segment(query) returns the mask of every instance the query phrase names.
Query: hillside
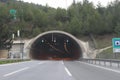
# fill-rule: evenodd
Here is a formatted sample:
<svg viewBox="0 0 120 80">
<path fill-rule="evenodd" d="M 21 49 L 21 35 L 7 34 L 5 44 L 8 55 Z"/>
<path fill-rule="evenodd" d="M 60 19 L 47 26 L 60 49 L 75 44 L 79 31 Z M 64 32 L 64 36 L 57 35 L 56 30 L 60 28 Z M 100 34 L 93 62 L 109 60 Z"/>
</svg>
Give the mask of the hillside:
<svg viewBox="0 0 120 80">
<path fill-rule="evenodd" d="M 115 1 L 108 4 L 107 7 L 104 7 L 99 3 L 97 7 L 95 7 L 93 3 L 92 3 L 87 0 L 83 0 L 83 4 L 82 2 L 77 3 L 73 3 L 67 10 L 59 8 L 56 9 L 54 8 L 49 7 L 48 5 L 44 6 L 36 4 L 23 2 L 24 1 L 10 0 L 1 0 L 0 3 L 0 33 L 1 31 L 0 38 L 0 49 L 4 48 L 11 43 L 12 38 L 12 34 L 14 34 L 14 39 L 18 39 L 19 38 L 17 35 L 17 31 L 20 30 L 20 36 L 23 40 L 23 38 L 28 38 L 26 39 L 32 38 L 43 32 L 51 30 L 60 30 L 68 32 L 81 39 L 90 41 L 92 47 L 97 48 L 102 48 L 110 45 L 111 43 L 112 42 L 107 40 L 107 39 L 111 40 L 112 37 L 110 37 L 112 35 L 114 38 L 115 36 L 111 34 L 114 34 L 119 35 L 120 33 L 120 2 L 119 0 L 115 0 Z M 6 43 L 9 39 L 10 43 Z M 110 36 L 106 36 L 109 34 Z"/>
<path fill-rule="evenodd" d="M 77 3 L 73 3 L 67 10 L 59 8 L 55 9 L 50 7 L 46 5 L 46 6 L 37 5 L 32 3 L 26 3 L 21 1 L 11 0 L 6 0 L 6 2 L 0 2 L 0 11 L 1 9 L 0 18 L 0 30 L 2 30 L 2 27 L 7 28 L 9 28 L 9 32 L 13 33 L 15 33 L 15 35 L 17 35 L 16 33 L 18 29 L 21 31 L 21 37 L 26 38 L 31 38 L 37 35 L 42 32 L 50 30 L 60 30 L 68 32 L 76 36 L 83 35 L 87 35 L 91 34 L 96 35 L 115 34 L 113 33 L 119 34 L 120 30 L 120 2 L 119 0 L 115 0 L 115 1 L 111 3 L 106 7 L 101 6 L 101 4 L 98 4 L 97 8 L 93 6 L 95 5 L 87 0 L 84 0 L 82 4 L 82 2 Z M 7 32 L 8 32 L 8 31 L 4 30 Z"/>
<path fill-rule="evenodd" d="M 110 34 L 112 35 L 108 34 L 110 35 L 98 36 L 96 37 L 97 47 L 100 49 L 110 46 L 112 46 L 112 38 L 119 38 L 119 36 L 115 34 Z M 120 53 L 115 53 L 117 54 L 113 53 L 113 48 L 108 48 L 110 49 L 105 50 L 99 54 L 98 53 L 97 58 L 110 59 L 117 59 L 115 58 L 120 59 Z"/>
<path fill-rule="evenodd" d="M 100 36 L 96 35 L 96 37 L 94 34 L 93 38 L 94 36 L 94 40 L 90 38 L 92 37 L 88 36 L 80 36 L 76 38 L 79 38 L 81 40 L 90 42 L 89 43 L 91 48 L 94 49 L 102 49 L 107 47 L 112 46 L 112 38 L 119 38 L 119 35 L 115 34 L 106 34 L 104 35 L 98 35 Z M 110 59 L 117 59 L 115 58 L 120 59 L 120 53 L 116 54 L 113 53 L 113 48 L 108 48 L 110 49 L 105 50 L 99 54 L 98 53 L 97 58 Z"/>
</svg>

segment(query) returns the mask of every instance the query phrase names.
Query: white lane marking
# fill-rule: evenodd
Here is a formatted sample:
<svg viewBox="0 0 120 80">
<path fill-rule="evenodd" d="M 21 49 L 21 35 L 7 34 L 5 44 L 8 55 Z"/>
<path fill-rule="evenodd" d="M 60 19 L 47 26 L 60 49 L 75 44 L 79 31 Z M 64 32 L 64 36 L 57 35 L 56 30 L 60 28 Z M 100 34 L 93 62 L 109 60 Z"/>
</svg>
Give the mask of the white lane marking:
<svg viewBox="0 0 120 80">
<path fill-rule="evenodd" d="M 119 73 L 120 73 L 120 71 L 108 68 L 100 66 L 95 65 L 82 62 L 79 63 L 81 63 L 89 65 L 95 67 L 103 69 L 114 72 Z"/>
<path fill-rule="evenodd" d="M 46 62 L 41 62 L 37 64 L 42 64 Z"/>
<path fill-rule="evenodd" d="M 3 75 L 3 77 L 6 77 L 14 74 L 28 69 L 31 67 L 26 67 L 21 69 L 20 69 L 7 74 Z"/>
<path fill-rule="evenodd" d="M 65 67 L 65 70 L 69 76 L 73 76 L 72 75 L 69 70 Z"/>
<path fill-rule="evenodd" d="M 63 66 L 64 64 L 64 62 L 62 61 Z"/>
<path fill-rule="evenodd" d="M 65 70 L 69 76 L 73 76 L 72 75 L 68 69 L 67 68 L 66 66 L 65 69 Z M 61 63 L 64 65 L 64 64 L 63 60 Z"/>
</svg>

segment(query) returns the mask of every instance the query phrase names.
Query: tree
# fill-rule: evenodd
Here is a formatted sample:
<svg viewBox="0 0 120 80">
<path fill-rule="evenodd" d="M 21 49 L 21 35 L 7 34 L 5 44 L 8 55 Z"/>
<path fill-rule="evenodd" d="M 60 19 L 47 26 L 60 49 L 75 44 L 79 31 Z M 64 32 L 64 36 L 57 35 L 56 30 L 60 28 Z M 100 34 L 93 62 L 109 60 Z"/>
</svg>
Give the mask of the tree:
<svg viewBox="0 0 120 80">
<path fill-rule="evenodd" d="M 63 30 L 71 33 L 72 34 L 79 36 L 80 35 L 90 35 L 88 34 L 99 35 L 117 33 L 119 32 L 120 14 L 120 2 L 119 0 L 115 0 L 115 1 L 108 4 L 109 5 L 105 7 L 103 6 L 99 3 L 97 7 L 95 7 L 93 3 L 88 1 L 89 0 L 83 0 L 83 2 L 79 2 L 75 3 L 75 1 L 67 10 L 60 8 L 54 9 L 56 8 L 52 8 L 46 5 L 47 6 L 38 5 L 32 3 L 28 3 L 16 0 L 6 0 L 8 2 L 4 3 L 0 2 L 0 27 L 1 31 L 3 28 L 4 32 L 3 33 L 9 32 L 9 29 L 11 33 L 8 34 L 10 34 L 15 33 L 18 29 L 22 31 L 22 35 L 20 35 L 24 38 L 30 38 L 34 37 L 38 34 L 45 31 L 52 30 Z M 9 10 L 11 9 L 15 9 L 16 11 L 16 20 L 15 20 L 12 18 L 13 16 L 9 14 Z M 5 34 L 0 34 L 1 36 Z M 2 26 L 7 26 L 5 27 Z M 9 37 L 8 40 L 10 39 Z M 10 27 L 7 27 L 8 26 Z"/>
<path fill-rule="evenodd" d="M 116 32 L 119 36 L 120 34 L 120 24 L 119 22 L 115 28 L 115 34 Z"/>
<path fill-rule="evenodd" d="M 7 8 L 7 6 L 0 5 L 0 11 L 1 9 L 0 16 L 0 33 L 1 31 L 0 36 L 0 49 L 10 49 L 12 44 L 12 28 L 8 26 L 10 21 L 9 15 L 8 11 L 9 12 Z"/>
<path fill-rule="evenodd" d="M 12 45 L 12 33 L 9 29 L 9 26 L 8 25 L 4 25 L 0 27 L 0 33 L 1 31 L 0 38 L 0 49 L 10 49 Z"/>
<path fill-rule="evenodd" d="M 70 32 L 72 34 L 77 36 L 77 35 L 81 34 L 82 30 L 82 25 L 81 21 L 78 21 L 80 20 L 76 17 L 73 17 L 73 18 L 70 22 L 69 26 L 67 28 L 67 32 Z"/>
<path fill-rule="evenodd" d="M 56 14 L 55 17 L 56 21 L 60 21 L 63 22 L 67 21 L 67 14 L 66 13 L 68 12 L 64 9 L 59 8 L 56 10 Z"/>
</svg>

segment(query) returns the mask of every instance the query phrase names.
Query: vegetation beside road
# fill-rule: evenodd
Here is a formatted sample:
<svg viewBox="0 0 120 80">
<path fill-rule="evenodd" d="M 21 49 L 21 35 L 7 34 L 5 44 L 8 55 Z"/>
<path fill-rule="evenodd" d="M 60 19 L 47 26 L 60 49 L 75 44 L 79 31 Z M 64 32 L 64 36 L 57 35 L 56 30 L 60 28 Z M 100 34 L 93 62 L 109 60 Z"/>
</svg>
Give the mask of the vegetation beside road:
<svg viewBox="0 0 120 80">
<path fill-rule="evenodd" d="M 9 60 L 5 59 L 5 61 L 3 58 L 1 61 L 0 59 L 0 64 L 4 64 L 13 63 L 19 62 L 30 61 L 30 59 L 22 59 L 24 60 L 20 59 L 7 59 Z"/>
<path fill-rule="evenodd" d="M 39 34 L 45 31 L 54 30 L 60 30 L 68 32 L 76 36 L 85 35 L 83 36 L 90 35 L 100 35 L 111 34 L 116 33 L 114 34 L 119 34 L 120 30 L 120 1 L 118 0 L 116 0 L 108 4 L 106 7 L 102 6 L 102 4 L 98 3 L 97 7 L 91 2 L 90 2 L 87 0 L 83 0 L 83 4 L 82 2 L 74 3 L 66 10 L 67 9 L 57 8 L 57 9 L 49 7 L 49 5 L 44 6 L 36 4 L 23 2 L 14 0 L 7 0 L 7 2 L 0 2 L 0 7 L 1 11 L 0 16 L 0 30 L 1 34 L 0 38 L 4 38 L 5 35 L 10 36 L 13 32 L 17 37 L 17 30 L 20 30 L 22 39 L 23 38 L 30 38 L 34 37 Z M 11 10 L 12 9 L 16 10 L 16 16 L 11 15 L 9 11 Z"/>
<path fill-rule="evenodd" d="M 112 38 L 118 37 L 120 36 L 114 34 L 112 35 L 105 35 L 100 37 L 100 36 L 96 38 L 97 43 L 98 47 L 98 49 L 100 49 L 110 46 L 112 46 Z M 114 52 L 113 54 L 113 48 L 108 48 L 110 49 L 105 50 L 99 54 L 98 53 L 97 58 L 110 59 L 120 59 L 120 53 L 115 54 Z M 116 57 L 115 58 L 115 56 L 116 56 Z"/>
<path fill-rule="evenodd" d="M 88 41 L 91 48 L 96 49 L 100 49 L 105 48 L 109 46 L 112 46 L 112 38 L 119 37 L 118 35 L 114 34 L 108 34 L 106 35 L 98 36 L 94 35 L 94 38 L 96 42 L 96 45 L 95 44 L 93 41 L 93 40 L 90 39 L 90 36 L 82 36 L 78 38 L 84 41 Z M 113 52 L 113 48 L 108 48 L 110 49 L 105 50 L 99 54 L 98 53 L 97 58 L 108 59 L 115 59 L 115 55 Z M 117 57 L 116 58 L 119 59 L 120 59 L 120 53 L 116 54 Z M 97 48 L 94 47 L 96 46 Z"/>
</svg>

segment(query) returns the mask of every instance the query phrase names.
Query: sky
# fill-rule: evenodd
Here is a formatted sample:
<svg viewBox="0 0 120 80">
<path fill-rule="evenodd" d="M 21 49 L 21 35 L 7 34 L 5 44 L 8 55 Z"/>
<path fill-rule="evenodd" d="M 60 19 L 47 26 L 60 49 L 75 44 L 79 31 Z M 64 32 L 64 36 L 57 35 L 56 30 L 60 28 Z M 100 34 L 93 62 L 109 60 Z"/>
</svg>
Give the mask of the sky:
<svg viewBox="0 0 120 80">
<path fill-rule="evenodd" d="M 67 9 L 67 7 L 68 7 L 72 4 L 73 0 L 22 0 L 22 1 L 31 3 L 31 2 L 36 4 L 40 4 L 44 6 L 47 4 L 48 6 L 56 8 L 60 7 L 63 8 Z M 89 1 L 95 3 L 93 4 L 97 5 L 99 1 L 102 5 L 102 6 L 106 6 L 109 2 L 114 1 L 116 0 L 89 0 Z M 74 0 L 77 2 L 84 1 L 82 0 Z"/>
</svg>

